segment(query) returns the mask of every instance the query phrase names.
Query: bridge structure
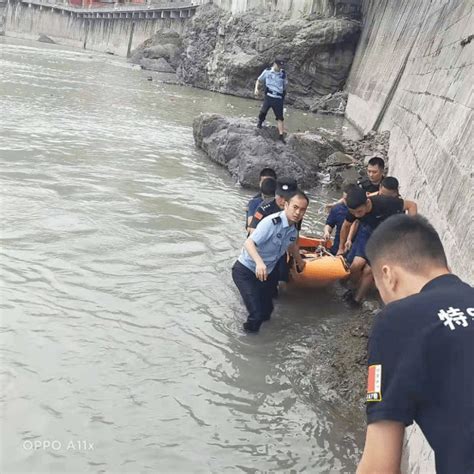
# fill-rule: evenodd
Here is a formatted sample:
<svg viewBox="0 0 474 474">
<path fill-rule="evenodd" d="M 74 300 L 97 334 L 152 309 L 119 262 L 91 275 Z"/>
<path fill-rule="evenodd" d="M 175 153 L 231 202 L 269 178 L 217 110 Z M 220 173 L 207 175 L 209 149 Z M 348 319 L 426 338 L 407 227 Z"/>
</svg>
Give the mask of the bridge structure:
<svg viewBox="0 0 474 474">
<path fill-rule="evenodd" d="M 41 35 L 45 35 L 57 43 L 85 49 L 128 57 L 133 50 L 161 31 L 173 31 L 179 34 L 183 33 L 188 22 L 192 19 L 198 7 L 210 0 L 155 0 L 156 3 L 117 3 L 93 2 L 85 6 L 81 0 L 75 0 L 74 3 L 49 0 L 7 0 L 5 18 L 5 35 L 14 37 L 37 40 Z"/>
<path fill-rule="evenodd" d="M 158 3 L 138 4 L 131 3 L 127 4 L 93 4 L 86 6 L 72 4 L 45 0 L 19 0 L 19 2 L 25 5 L 29 8 L 38 9 L 39 11 L 48 10 L 82 19 L 130 19 L 137 20 L 170 19 L 189 18 L 193 16 L 198 6 L 206 2 L 199 0 L 195 1 L 185 0 L 167 0 Z"/>
</svg>

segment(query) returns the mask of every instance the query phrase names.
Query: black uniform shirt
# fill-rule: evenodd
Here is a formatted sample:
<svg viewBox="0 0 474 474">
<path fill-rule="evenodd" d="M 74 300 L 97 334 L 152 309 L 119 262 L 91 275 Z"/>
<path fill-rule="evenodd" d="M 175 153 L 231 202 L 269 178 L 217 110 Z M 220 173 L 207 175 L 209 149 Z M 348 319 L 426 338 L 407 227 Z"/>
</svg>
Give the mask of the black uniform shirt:
<svg viewBox="0 0 474 474">
<path fill-rule="evenodd" d="M 262 219 L 270 215 L 281 211 L 280 207 L 276 203 L 275 199 L 270 200 L 272 201 L 262 203 L 257 209 L 251 222 L 249 227 L 255 229 Z M 301 230 L 301 221 L 296 224 L 297 231 Z"/>
<path fill-rule="evenodd" d="M 359 180 L 358 180 L 357 184 L 367 193 L 374 193 L 379 191 L 380 183 L 378 184 L 374 184 L 370 181 L 368 177 L 366 177 Z"/>
<path fill-rule="evenodd" d="M 263 202 L 256 210 L 249 227 L 255 229 L 260 222 L 263 218 L 270 215 L 281 211 L 280 207 L 276 203 L 275 199 L 271 199 L 273 200 L 267 202 Z"/>
<path fill-rule="evenodd" d="M 418 423 L 435 453 L 436 473 L 465 474 L 474 472 L 474 289 L 454 275 L 449 274 L 433 279 L 419 293 L 387 305 L 377 317 L 369 341 L 369 374 L 367 400 L 367 420 L 369 424 L 381 420 L 397 421 L 409 426 L 414 420 Z"/>
<path fill-rule="evenodd" d="M 378 195 L 367 198 L 372 201 L 372 210 L 363 217 L 359 219 L 361 223 L 369 227 L 373 230 L 383 221 L 392 215 L 403 212 L 404 204 L 403 199 L 397 197 L 381 196 Z M 346 220 L 351 223 L 358 219 L 348 211 L 347 213 Z"/>
<path fill-rule="evenodd" d="M 250 199 L 248 203 L 246 211 L 245 224 L 245 228 L 247 228 L 248 224 L 248 218 L 254 215 L 255 211 L 257 210 L 258 206 L 260 206 L 264 200 L 262 197 L 261 193 L 258 193 Z"/>
</svg>

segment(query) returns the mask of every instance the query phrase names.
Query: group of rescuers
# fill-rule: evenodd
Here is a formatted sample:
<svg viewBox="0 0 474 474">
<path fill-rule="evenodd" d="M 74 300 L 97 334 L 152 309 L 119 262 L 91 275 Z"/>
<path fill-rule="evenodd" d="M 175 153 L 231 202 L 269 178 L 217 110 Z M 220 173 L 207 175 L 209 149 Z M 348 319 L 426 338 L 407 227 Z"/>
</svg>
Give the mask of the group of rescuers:
<svg viewBox="0 0 474 474">
<path fill-rule="evenodd" d="M 368 162 L 366 179 L 345 187 L 342 198 L 331 207 L 324 230 L 324 238 L 329 238 L 335 229 L 334 245 L 331 250 L 334 255 L 344 255 L 350 263 L 352 288 L 345 297 L 353 305 L 359 304 L 374 281 L 385 306 L 375 318 L 368 345 L 367 428 L 365 447 L 357 473 L 399 473 L 400 469 L 405 428 L 416 421 L 435 453 L 436 472 L 453 474 L 474 474 L 474 288 L 451 273 L 440 237 L 428 220 L 417 214 L 417 204 L 399 197 L 398 180 L 384 176 L 385 163 L 382 158 L 374 157 Z M 232 268 L 232 277 L 244 301 L 248 314 L 244 332 L 257 333 L 263 322 L 270 320 L 279 280 L 287 281 L 287 253 L 293 258 L 298 271 L 303 271 L 305 263 L 298 249 L 298 233 L 310 200 L 293 179 L 278 179 L 274 171 L 268 168 L 260 173 L 260 192 L 249 201 L 246 216 L 247 239 L 240 255 Z M 280 76 L 286 87 L 286 75 L 281 76 L 282 62 L 276 62 L 271 70 L 264 71 L 257 84 L 267 80 L 267 92 L 276 92 L 281 96 L 285 89 L 274 90 L 274 82 L 268 82 L 268 75 Z M 282 115 L 273 95 L 265 102 L 257 125 L 262 125 L 269 107 L 275 107 L 281 137 L 283 133 Z"/>
</svg>

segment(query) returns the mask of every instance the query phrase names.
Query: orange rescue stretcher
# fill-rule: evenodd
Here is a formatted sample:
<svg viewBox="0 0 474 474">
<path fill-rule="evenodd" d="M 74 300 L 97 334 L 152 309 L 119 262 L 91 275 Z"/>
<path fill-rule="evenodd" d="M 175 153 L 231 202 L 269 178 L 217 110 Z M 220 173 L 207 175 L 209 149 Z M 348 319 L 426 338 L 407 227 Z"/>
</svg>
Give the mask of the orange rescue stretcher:
<svg viewBox="0 0 474 474">
<path fill-rule="evenodd" d="M 343 256 L 334 256 L 328 251 L 332 246 L 332 241 L 326 241 L 322 239 L 300 236 L 298 242 L 301 254 L 306 263 L 305 269 L 300 273 L 297 272 L 294 264 L 291 269 L 291 278 L 294 283 L 299 286 L 326 286 L 338 280 L 347 278 L 350 274 L 349 267 Z"/>
</svg>

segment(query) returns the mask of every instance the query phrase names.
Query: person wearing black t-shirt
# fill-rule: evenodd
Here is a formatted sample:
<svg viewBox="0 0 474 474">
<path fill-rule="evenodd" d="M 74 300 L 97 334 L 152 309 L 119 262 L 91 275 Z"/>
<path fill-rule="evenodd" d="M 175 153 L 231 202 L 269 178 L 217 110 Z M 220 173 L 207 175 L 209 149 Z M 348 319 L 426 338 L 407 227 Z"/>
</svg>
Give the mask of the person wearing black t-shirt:
<svg viewBox="0 0 474 474">
<path fill-rule="evenodd" d="M 357 239 L 357 248 L 353 250 L 354 259 L 351 265 L 351 281 L 357 289 L 355 293 L 350 289 L 346 297 L 351 304 L 360 305 L 367 292 L 372 284 L 372 276 L 365 252 L 365 246 L 371 234 L 381 222 L 392 215 L 405 212 L 411 215 L 417 214 L 417 206 L 414 202 L 395 197 L 379 196 L 367 196 L 364 190 L 360 188 L 351 188 L 348 193 L 346 203 L 349 210 L 340 232 L 339 255 L 343 254 L 351 249 L 348 237 L 352 223 L 358 220 L 359 224 Z"/>
<path fill-rule="evenodd" d="M 367 176 L 359 180 L 358 180 L 357 184 L 368 194 L 378 192 L 382 181 L 384 179 L 384 175 L 385 163 L 383 159 L 379 157 L 373 157 L 368 161 L 367 170 L 366 168 Z"/>
<path fill-rule="evenodd" d="M 399 473 L 405 427 L 416 421 L 434 452 L 437 474 L 473 474 L 474 467 L 474 289 L 450 272 L 443 247 L 438 234 L 425 218 L 418 216 L 397 215 L 389 218 L 374 231 L 367 245 L 366 252 L 371 264 L 376 285 L 386 306 L 377 316 L 369 339 L 368 356 L 367 417 L 368 424 L 364 451 L 357 474 L 380 473 Z"/>
</svg>

